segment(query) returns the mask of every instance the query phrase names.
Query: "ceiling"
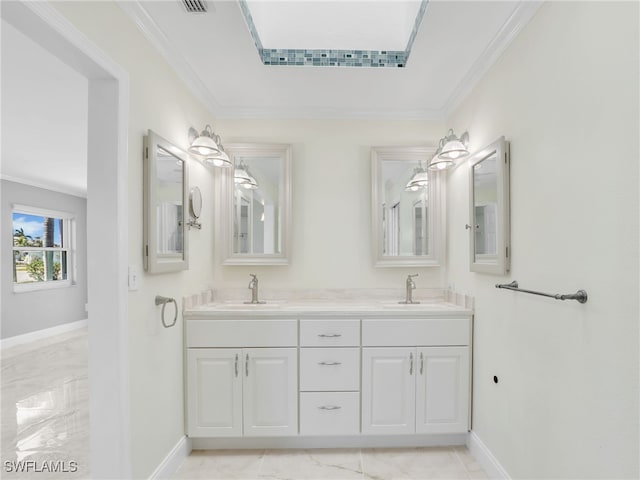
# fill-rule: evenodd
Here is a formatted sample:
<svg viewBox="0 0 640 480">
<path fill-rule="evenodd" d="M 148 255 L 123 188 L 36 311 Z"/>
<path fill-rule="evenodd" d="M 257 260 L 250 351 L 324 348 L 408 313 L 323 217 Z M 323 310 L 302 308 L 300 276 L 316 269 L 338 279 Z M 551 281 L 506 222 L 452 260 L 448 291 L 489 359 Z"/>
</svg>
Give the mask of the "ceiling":
<svg viewBox="0 0 640 480">
<path fill-rule="evenodd" d="M 430 1 L 414 42 L 408 62 L 404 68 L 369 68 L 263 65 L 261 61 L 237 1 L 208 1 L 209 11 L 204 14 L 187 13 L 180 0 L 146 1 L 123 1 L 119 3 L 217 118 L 402 118 L 443 119 L 465 96 L 534 14 L 541 2 L 520 1 Z M 352 14 L 359 9 L 364 12 L 393 3 L 377 0 L 358 0 L 349 2 Z M 300 15 L 305 9 L 312 13 L 322 0 L 283 2 Z M 271 8 L 275 12 L 284 5 L 282 1 L 263 0 L 259 3 L 263 13 Z M 326 25 L 328 33 L 332 25 Z"/>
<path fill-rule="evenodd" d="M 81 196 L 86 196 L 88 103 L 88 80 L 2 19 L 1 31 L 2 105 L 1 131 L 2 145 L 0 172 L 3 179 L 11 180 Z"/>
<path fill-rule="evenodd" d="M 470 90 L 538 9 L 540 2 L 486 1 L 430 1 L 414 42 L 410 58 L 405 68 L 366 68 L 295 66 L 266 66 L 261 62 L 237 1 L 208 1 L 210 8 L 207 14 L 187 14 L 179 0 L 148 1 L 119 3 L 216 118 L 416 118 L 442 120 Z M 83 77 L 3 20 L 2 25 L 2 160 L 0 172 L 2 177 L 77 195 L 86 196 L 88 81 Z M 377 0 L 358 0 L 347 5 L 350 17 L 360 8 L 379 11 L 384 3 Z M 315 0 L 299 0 L 288 5 L 300 15 L 317 7 Z M 260 7 L 267 11 L 274 1 L 260 0 Z"/>
</svg>

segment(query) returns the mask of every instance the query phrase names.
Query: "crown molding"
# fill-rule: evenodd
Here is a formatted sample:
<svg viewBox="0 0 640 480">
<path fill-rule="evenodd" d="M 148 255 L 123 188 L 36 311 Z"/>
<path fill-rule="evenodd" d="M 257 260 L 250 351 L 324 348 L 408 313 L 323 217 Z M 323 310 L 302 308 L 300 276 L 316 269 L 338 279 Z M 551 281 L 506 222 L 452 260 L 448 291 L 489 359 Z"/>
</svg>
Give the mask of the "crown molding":
<svg viewBox="0 0 640 480">
<path fill-rule="evenodd" d="M 158 51 L 196 97 L 200 100 L 213 116 L 217 116 L 220 106 L 209 90 L 185 58 L 174 48 L 165 34 L 151 17 L 138 0 L 117 0 L 117 4 L 131 19 L 147 39 Z"/>
<path fill-rule="evenodd" d="M 472 91 L 489 70 L 497 61 L 512 42 L 533 17 L 545 0 L 521 0 L 505 23 L 459 83 L 447 100 L 441 110 L 444 119 L 448 119 L 454 111 Z"/>
</svg>

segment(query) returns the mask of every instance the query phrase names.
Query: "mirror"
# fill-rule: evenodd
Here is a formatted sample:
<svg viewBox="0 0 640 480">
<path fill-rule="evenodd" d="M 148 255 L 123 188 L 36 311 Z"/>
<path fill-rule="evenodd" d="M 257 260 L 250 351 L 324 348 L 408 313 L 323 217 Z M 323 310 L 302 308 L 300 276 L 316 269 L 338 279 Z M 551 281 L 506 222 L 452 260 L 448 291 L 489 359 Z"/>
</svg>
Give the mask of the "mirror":
<svg viewBox="0 0 640 480">
<path fill-rule="evenodd" d="M 470 223 L 466 227 L 470 233 L 470 267 L 471 271 L 483 273 L 505 274 L 509 269 L 509 145 L 502 136 L 495 142 L 469 157 L 470 173 Z"/>
<path fill-rule="evenodd" d="M 149 129 L 148 135 L 144 139 L 143 171 L 144 181 L 144 211 L 143 215 L 144 269 L 150 273 L 163 273 L 188 269 L 188 239 L 185 228 L 187 223 L 185 210 L 188 176 L 187 155 L 182 151 Z"/>
<path fill-rule="evenodd" d="M 439 172 L 425 170 L 426 165 L 435 152 L 434 148 L 418 147 L 372 148 L 372 221 L 374 248 L 374 265 L 379 266 L 437 266 L 440 262 L 440 239 L 443 219 L 442 204 L 443 187 Z"/>
<path fill-rule="evenodd" d="M 224 181 L 222 208 L 225 228 L 223 231 L 226 256 L 223 265 L 283 265 L 288 264 L 287 252 L 291 213 L 291 145 L 257 144 L 232 144 L 225 147 L 235 168 L 223 172 Z"/>
</svg>

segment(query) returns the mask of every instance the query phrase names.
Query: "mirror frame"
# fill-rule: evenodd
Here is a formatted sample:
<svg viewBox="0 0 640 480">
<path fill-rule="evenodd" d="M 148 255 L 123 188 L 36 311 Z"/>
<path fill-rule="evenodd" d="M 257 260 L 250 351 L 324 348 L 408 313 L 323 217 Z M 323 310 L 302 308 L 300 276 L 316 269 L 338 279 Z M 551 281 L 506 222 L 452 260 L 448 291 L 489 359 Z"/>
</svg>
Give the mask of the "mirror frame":
<svg viewBox="0 0 640 480">
<path fill-rule="evenodd" d="M 234 168 L 221 169 L 221 187 L 220 213 L 221 217 L 220 242 L 224 254 L 222 265 L 245 265 L 249 266 L 276 265 L 288 265 L 291 240 L 292 194 L 291 180 L 292 162 L 292 146 L 287 144 L 235 143 L 225 145 L 225 150 L 234 165 L 236 156 L 274 157 L 279 155 L 283 160 L 283 187 L 279 193 L 279 199 L 282 211 L 281 238 L 282 252 L 274 254 L 239 254 L 233 252 L 234 172 Z"/>
<path fill-rule="evenodd" d="M 419 160 L 426 166 L 436 151 L 436 147 L 372 147 L 371 152 L 371 214 L 373 258 L 375 267 L 437 267 L 442 265 L 442 248 L 445 236 L 445 201 L 446 185 L 442 178 L 446 173 L 435 170 L 429 171 L 430 185 L 428 196 L 430 208 L 429 222 L 430 230 L 435 233 L 430 237 L 429 254 L 419 256 L 399 255 L 395 256 L 383 255 L 383 225 L 379 207 L 384 194 L 381 192 L 382 170 L 382 161 L 412 161 L 416 164 Z"/>
<path fill-rule="evenodd" d="M 144 139 L 143 171 L 143 263 L 145 271 L 151 274 L 173 272 L 189 269 L 189 247 L 187 225 L 188 197 L 189 193 L 188 182 L 188 165 L 189 155 L 150 129 Z M 182 220 L 183 250 L 181 258 L 162 259 L 157 253 L 157 240 L 156 235 L 149 232 L 157 232 L 157 215 L 151 213 L 150 208 L 156 204 L 157 186 L 154 175 L 157 170 L 157 154 L 160 147 L 182 161 L 183 168 L 182 195 Z"/>
<path fill-rule="evenodd" d="M 469 157 L 469 220 L 468 229 L 470 236 L 470 271 L 474 272 L 501 275 L 505 275 L 510 268 L 510 146 L 503 136 Z M 496 227 L 497 231 L 496 242 L 496 255 L 485 261 L 481 261 L 476 258 L 476 245 L 474 224 L 476 226 L 475 213 L 475 195 L 474 166 L 494 155 L 497 157 L 496 166 L 497 199 L 496 206 Z"/>
</svg>

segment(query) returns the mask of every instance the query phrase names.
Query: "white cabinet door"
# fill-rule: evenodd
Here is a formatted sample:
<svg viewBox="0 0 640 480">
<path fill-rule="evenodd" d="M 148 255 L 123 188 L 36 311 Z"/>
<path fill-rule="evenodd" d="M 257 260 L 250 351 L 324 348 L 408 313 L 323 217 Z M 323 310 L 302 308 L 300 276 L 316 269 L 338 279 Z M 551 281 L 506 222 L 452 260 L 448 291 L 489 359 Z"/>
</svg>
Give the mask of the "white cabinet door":
<svg viewBox="0 0 640 480">
<path fill-rule="evenodd" d="M 469 406 L 469 347 L 424 347 L 417 349 L 418 357 L 417 368 L 416 429 L 417 433 L 464 433 L 468 432 Z"/>
<path fill-rule="evenodd" d="M 244 413 L 244 436 L 252 436 L 296 435 L 298 430 L 297 420 L 298 416 L 297 401 L 297 348 L 268 348 L 266 349 L 243 349 L 244 361 L 244 393 L 243 397 Z"/>
<path fill-rule="evenodd" d="M 242 436 L 242 388 L 241 365 L 241 349 L 188 349 L 187 387 L 188 391 L 188 434 L 194 437 L 217 436 Z"/>
<path fill-rule="evenodd" d="M 363 348 L 362 359 L 362 434 L 402 434 L 415 432 L 415 390 L 416 348 Z"/>
</svg>

